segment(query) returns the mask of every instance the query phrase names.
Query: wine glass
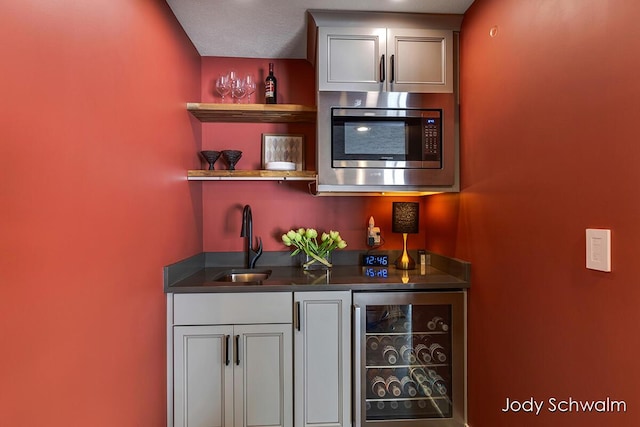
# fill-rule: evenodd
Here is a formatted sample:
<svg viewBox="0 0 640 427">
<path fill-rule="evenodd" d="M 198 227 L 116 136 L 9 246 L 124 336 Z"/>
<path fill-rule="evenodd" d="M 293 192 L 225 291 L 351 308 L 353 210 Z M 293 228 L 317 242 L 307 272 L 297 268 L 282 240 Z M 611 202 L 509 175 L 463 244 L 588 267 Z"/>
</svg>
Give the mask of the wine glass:
<svg viewBox="0 0 640 427">
<path fill-rule="evenodd" d="M 225 75 L 221 74 L 216 80 L 215 87 L 217 91 L 220 95 L 223 103 L 226 95 L 230 93 L 231 87 L 229 75 Z"/>
<path fill-rule="evenodd" d="M 231 81 L 231 96 L 236 99 L 238 103 L 239 103 L 242 98 L 246 95 L 246 91 L 245 84 L 244 80 L 240 79 L 236 79 Z"/>
<path fill-rule="evenodd" d="M 245 76 L 244 83 L 247 100 L 247 104 L 251 102 L 251 95 L 255 92 L 256 88 L 256 82 L 253 75 L 249 74 Z"/>
</svg>

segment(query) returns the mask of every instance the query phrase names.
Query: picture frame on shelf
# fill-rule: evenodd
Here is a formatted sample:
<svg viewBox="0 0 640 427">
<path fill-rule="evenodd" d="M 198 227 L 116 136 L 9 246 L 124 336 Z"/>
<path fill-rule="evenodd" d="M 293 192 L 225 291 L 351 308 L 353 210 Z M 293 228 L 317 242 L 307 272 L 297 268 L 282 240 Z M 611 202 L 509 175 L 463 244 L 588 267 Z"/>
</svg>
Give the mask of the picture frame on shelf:
<svg viewBox="0 0 640 427">
<path fill-rule="evenodd" d="M 305 148 L 304 146 L 305 138 L 303 134 L 262 134 L 262 168 L 267 170 L 267 163 L 282 162 L 289 162 L 295 164 L 295 171 L 303 171 L 305 168 Z"/>
</svg>

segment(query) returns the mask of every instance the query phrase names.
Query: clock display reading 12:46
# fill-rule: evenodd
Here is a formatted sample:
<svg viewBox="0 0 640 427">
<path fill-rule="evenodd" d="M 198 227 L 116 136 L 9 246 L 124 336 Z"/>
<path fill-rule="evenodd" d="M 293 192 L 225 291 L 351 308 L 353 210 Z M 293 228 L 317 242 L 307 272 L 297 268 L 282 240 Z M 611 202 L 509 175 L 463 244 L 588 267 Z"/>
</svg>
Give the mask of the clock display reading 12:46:
<svg viewBox="0 0 640 427">
<path fill-rule="evenodd" d="M 363 266 L 370 267 L 387 267 L 389 264 L 389 255 L 364 255 L 362 260 Z"/>
</svg>

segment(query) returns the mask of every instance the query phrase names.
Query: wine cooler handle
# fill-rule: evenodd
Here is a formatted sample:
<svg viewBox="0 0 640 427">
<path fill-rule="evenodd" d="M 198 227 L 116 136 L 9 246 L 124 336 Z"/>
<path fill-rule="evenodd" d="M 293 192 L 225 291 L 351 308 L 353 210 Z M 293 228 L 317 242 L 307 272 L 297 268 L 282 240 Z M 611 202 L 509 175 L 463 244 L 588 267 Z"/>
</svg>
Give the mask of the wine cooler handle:
<svg viewBox="0 0 640 427">
<path fill-rule="evenodd" d="M 234 351 L 236 358 L 235 362 L 238 366 L 240 365 L 239 344 L 240 335 L 235 335 L 235 346 Z"/>
<path fill-rule="evenodd" d="M 361 309 L 360 305 L 354 304 L 354 317 L 353 322 L 355 335 L 354 340 L 353 362 L 355 383 L 354 385 L 353 404 L 354 426 L 359 426 L 363 425 L 362 418 L 362 410 L 363 406 L 362 397 L 362 352 L 362 334 Z"/>
<path fill-rule="evenodd" d="M 390 83 L 393 83 L 395 78 L 394 67 L 394 59 L 395 55 L 391 55 L 390 58 L 390 67 L 389 65 L 390 71 Z"/>
<path fill-rule="evenodd" d="M 301 331 L 301 316 L 300 318 L 301 312 L 300 313 L 301 308 L 301 305 L 299 301 L 296 301 L 295 304 L 294 326 L 297 331 Z"/>
<path fill-rule="evenodd" d="M 386 77 L 385 74 L 385 55 L 383 54 L 381 58 L 380 65 L 380 82 L 384 82 Z"/>
<path fill-rule="evenodd" d="M 230 335 L 225 335 L 225 365 L 228 366 L 230 362 L 229 353 L 229 345 Z"/>
</svg>

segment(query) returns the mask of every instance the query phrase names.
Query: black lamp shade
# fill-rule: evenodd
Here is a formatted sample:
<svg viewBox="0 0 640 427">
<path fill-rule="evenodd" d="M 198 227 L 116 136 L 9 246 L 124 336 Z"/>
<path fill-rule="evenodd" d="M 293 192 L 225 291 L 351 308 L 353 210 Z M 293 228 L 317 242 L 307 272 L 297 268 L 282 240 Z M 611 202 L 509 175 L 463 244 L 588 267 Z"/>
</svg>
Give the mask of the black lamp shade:
<svg viewBox="0 0 640 427">
<path fill-rule="evenodd" d="M 397 233 L 419 233 L 419 203 L 415 202 L 393 202 L 392 223 L 392 232 Z"/>
</svg>

